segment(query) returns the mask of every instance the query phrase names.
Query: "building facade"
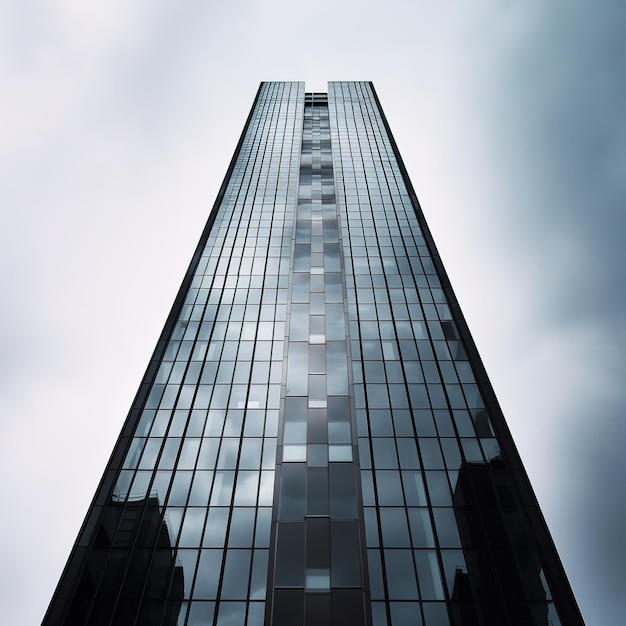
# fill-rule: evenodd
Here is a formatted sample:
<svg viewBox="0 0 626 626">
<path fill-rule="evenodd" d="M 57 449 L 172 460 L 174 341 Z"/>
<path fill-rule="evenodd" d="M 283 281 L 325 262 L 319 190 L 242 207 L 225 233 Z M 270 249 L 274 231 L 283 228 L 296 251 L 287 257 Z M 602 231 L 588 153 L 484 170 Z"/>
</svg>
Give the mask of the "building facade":
<svg viewBox="0 0 626 626">
<path fill-rule="evenodd" d="M 428 626 L 577 625 L 583 622 L 501 412 L 438 255 L 371 82 L 332 82 L 327 93 L 306 93 L 303 82 L 269 82 L 260 88 L 219 195 L 43 623 L 48 625 L 307 626 Z"/>
</svg>

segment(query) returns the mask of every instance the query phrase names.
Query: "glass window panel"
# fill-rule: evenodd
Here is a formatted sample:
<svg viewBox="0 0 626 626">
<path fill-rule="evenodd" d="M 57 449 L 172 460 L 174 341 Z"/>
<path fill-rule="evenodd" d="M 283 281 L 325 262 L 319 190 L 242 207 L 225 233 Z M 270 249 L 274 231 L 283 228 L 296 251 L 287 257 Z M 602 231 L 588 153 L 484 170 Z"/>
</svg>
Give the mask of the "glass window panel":
<svg viewBox="0 0 626 626">
<path fill-rule="evenodd" d="M 223 547 L 225 542 L 226 529 L 228 521 L 228 509 L 212 507 L 209 510 L 205 526 L 205 531 L 202 543 L 203 547 Z"/>
<path fill-rule="evenodd" d="M 418 437 L 435 437 L 437 434 L 431 410 L 414 410 L 413 413 L 413 418 L 416 431 Z M 412 406 L 415 409 L 415 405 Z M 415 386 L 413 385 L 411 389 Z"/>
<path fill-rule="evenodd" d="M 450 412 L 447 410 L 437 410 L 433 412 L 438 432 L 441 437 L 451 437 L 455 436 L 455 432 L 452 423 Z"/>
<path fill-rule="evenodd" d="M 386 610 L 385 603 L 381 602 L 374 602 L 371 604 L 372 616 L 372 620 L 373 626 L 388 626 Z M 422 625 L 418 623 L 420 626 Z"/>
<path fill-rule="evenodd" d="M 250 390 L 247 385 L 237 385 L 233 384 L 231 388 L 230 396 L 228 406 L 231 409 L 242 409 L 246 407 L 246 399 Z M 259 408 L 260 404 L 256 404 L 250 407 L 253 408 Z"/>
<path fill-rule="evenodd" d="M 181 442 L 181 438 L 167 438 L 165 441 L 159 462 L 159 469 L 171 469 L 175 466 L 177 457 Z M 144 457 L 150 444 L 150 440 L 144 452 Z M 140 467 L 143 465 L 143 458 Z"/>
<path fill-rule="evenodd" d="M 309 352 L 307 343 L 302 342 L 294 342 L 289 344 L 289 358 L 287 362 L 287 394 L 294 396 L 306 396 L 307 392 Z"/>
<path fill-rule="evenodd" d="M 323 467 L 327 466 L 329 458 L 329 447 L 324 444 L 310 444 L 306 447 L 308 452 L 308 463 L 309 467 Z M 304 458 L 298 460 L 306 460 L 306 454 Z"/>
<path fill-rule="evenodd" d="M 328 392 L 329 395 L 346 395 L 348 392 L 348 367 L 344 343 L 332 342 L 327 345 L 327 354 Z"/>
<path fill-rule="evenodd" d="M 155 383 L 167 383 L 173 364 L 172 362 L 162 361 L 159 367 L 159 369 L 155 378 Z"/>
<path fill-rule="evenodd" d="M 189 614 L 187 620 L 187 626 L 212 626 L 215 607 L 215 602 L 192 602 L 190 605 Z M 141 618 L 140 618 L 138 623 L 142 623 Z M 184 611 L 182 613 L 184 616 Z"/>
<path fill-rule="evenodd" d="M 270 367 L 269 358 L 265 360 L 261 361 L 257 360 L 260 355 L 257 353 L 255 356 L 255 361 L 253 365 L 251 380 L 254 383 L 265 383 L 269 382 L 270 374 Z"/>
<path fill-rule="evenodd" d="M 400 506 L 404 504 L 400 479 L 400 475 L 397 471 L 377 470 L 375 474 L 376 478 L 376 489 L 378 497 L 379 506 Z"/>
<path fill-rule="evenodd" d="M 156 439 L 150 438 L 147 442 L 144 448 L 142 457 L 139 465 L 139 469 L 153 469 L 156 464 L 156 460 L 163 441 L 162 439 Z"/>
<path fill-rule="evenodd" d="M 288 398 L 285 405 L 283 441 L 290 444 L 306 443 L 307 417 L 306 398 Z"/>
<path fill-rule="evenodd" d="M 391 405 L 394 409 L 399 409 L 408 408 L 409 405 L 405 387 L 404 385 L 394 384 L 389 385 L 389 390 Z"/>
<path fill-rule="evenodd" d="M 440 440 L 446 465 L 449 470 L 459 470 L 461 465 L 461 458 L 458 443 L 456 439 L 448 438 L 444 438 Z"/>
<path fill-rule="evenodd" d="M 361 469 L 371 469 L 371 457 L 369 443 L 369 439 L 363 437 L 358 439 L 359 451 L 359 457 L 360 465 Z"/>
<path fill-rule="evenodd" d="M 182 568 L 182 578 L 184 585 L 184 598 L 187 599 L 190 597 L 191 587 L 193 582 L 199 550 L 184 549 L 176 551 L 176 568 Z"/>
<path fill-rule="evenodd" d="M 225 418 L 225 411 L 217 409 L 211 409 L 207 415 L 207 422 L 205 430 L 205 436 L 214 437 L 221 437 L 223 430 Z"/>
<path fill-rule="evenodd" d="M 291 311 L 289 335 L 290 341 L 308 341 L 309 335 L 309 304 L 293 304 L 292 306 Z"/>
<path fill-rule="evenodd" d="M 326 401 L 327 391 L 327 379 L 326 375 L 309 375 L 308 392 L 309 406 L 312 406 L 312 402 L 321 400 Z"/>
<path fill-rule="evenodd" d="M 374 466 L 379 469 L 396 469 L 398 466 L 395 443 L 394 438 L 373 438 L 372 441 Z"/>
<path fill-rule="evenodd" d="M 145 409 L 142 414 L 134 436 L 137 437 L 142 437 L 147 436 L 148 432 L 149 432 L 156 415 L 156 410 L 149 410 Z"/>
<path fill-rule="evenodd" d="M 494 433 L 491 424 L 487 411 L 478 409 L 478 410 L 472 411 L 472 417 L 476 431 L 476 433 L 480 438 L 487 437 L 493 437 Z"/>
<path fill-rule="evenodd" d="M 437 534 L 440 546 L 444 548 L 460 548 L 461 544 L 458 531 L 456 519 L 453 508 L 435 508 L 433 512 Z"/>
<path fill-rule="evenodd" d="M 419 442 L 423 466 L 427 469 L 444 469 L 443 459 L 441 453 L 438 440 L 434 438 L 421 438 Z"/>
<path fill-rule="evenodd" d="M 330 445 L 328 448 L 328 460 L 331 462 L 352 462 L 353 458 L 352 445 Z M 325 446 L 318 446 L 324 449 L 325 449 Z"/>
<path fill-rule="evenodd" d="M 428 384 L 428 393 L 431 401 L 431 405 L 433 409 L 442 409 L 447 408 L 447 404 L 442 385 L 438 384 Z"/>
<path fill-rule="evenodd" d="M 309 373 L 326 373 L 326 347 L 323 345 L 311 345 L 309 349 Z"/>
<path fill-rule="evenodd" d="M 216 462 L 219 445 L 219 439 L 213 438 L 204 438 L 202 441 L 201 447 L 197 464 L 197 469 L 214 469 Z"/>
<path fill-rule="evenodd" d="M 246 603 L 244 602 L 220 602 L 217 622 L 217 626 L 244 626 L 245 621 Z"/>
<path fill-rule="evenodd" d="M 195 391 L 195 385 L 183 385 L 177 402 L 177 409 L 190 409 Z"/>
<path fill-rule="evenodd" d="M 269 547 L 270 536 L 271 518 L 272 512 L 271 508 L 257 508 L 257 515 L 255 535 L 255 547 Z"/>
<path fill-rule="evenodd" d="M 235 383 L 246 383 L 249 381 L 251 368 L 251 362 L 247 361 L 238 361 L 236 364 L 235 371 L 233 379 Z"/>
<path fill-rule="evenodd" d="M 449 595 L 452 596 L 456 584 L 463 585 L 462 580 L 467 578 L 468 573 L 464 556 L 461 550 L 441 550 L 445 579 Z"/>
<path fill-rule="evenodd" d="M 330 513 L 331 517 L 336 519 L 356 517 L 356 490 L 354 480 L 354 471 L 352 465 L 333 464 L 329 466 L 329 487 Z"/>
<path fill-rule="evenodd" d="M 184 508 L 172 507 L 167 506 L 164 516 L 164 518 L 169 533 L 169 537 L 171 541 L 171 545 L 175 545 L 179 535 L 182 524 L 183 515 L 185 510 Z M 168 562 L 171 563 L 171 553 L 169 553 Z"/>
<path fill-rule="evenodd" d="M 416 508 L 409 508 L 408 511 L 412 539 L 414 547 L 425 548 L 430 548 L 435 547 L 434 536 L 432 530 L 431 522 L 428 509 L 424 508 L 414 509 Z"/>
<path fill-rule="evenodd" d="M 417 587 L 411 551 L 407 550 L 393 549 L 388 549 L 384 551 L 385 567 L 387 578 L 388 597 L 392 600 L 417 600 L 418 596 Z"/>
<path fill-rule="evenodd" d="M 221 598 L 228 600 L 247 599 L 248 583 L 250 570 L 251 550 L 243 549 L 228 549 L 224 568 L 221 592 Z"/>
<path fill-rule="evenodd" d="M 387 385 L 379 384 L 371 384 L 366 386 L 368 403 L 369 409 L 387 409 L 389 406 L 389 398 L 387 392 Z"/>
<path fill-rule="evenodd" d="M 360 549 L 359 544 L 357 522 L 332 522 L 330 536 L 331 542 L 331 579 L 333 587 L 356 587 L 361 585 Z"/>
<path fill-rule="evenodd" d="M 451 409 L 465 409 L 465 400 L 461 390 L 461 386 L 457 384 L 447 384 L 446 389 L 450 403 Z"/>
<path fill-rule="evenodd" d="M 425 409 L 430 408 L 430 402 L 428 396 L 426 392 L 426 386 L 422 384 L 412 384 L 409 388 L 409 392 L 411 403 L 413 409 Z M 416 411 L 414 415 L 417 413 Z"/>
<path fill-rule="evenodd" d="M 183 443 L 181 452 L 177 466 L 178 469 L 193 469 L 195 465 L 196 460 L 200 446 L 200 439 L 194 438 L 187 438 Z"/>
<path fill-rule="evenodd" d="M 273 502 L 274 484 L 274 471 L 262 471 L 259 490 L 258 506 L 271 506 Z"/>
<path fill-rule="evenodd" d="M 267 583 L 268 563 L 268 550 L 254 550 L 254 556 L 252 573 L 250 587 L 250 599 L 255 600 L 265 600 Z M 265 606 L 259 603 L 251 603 L 250 608 L 253 606 Z M 260 620 L 259 626 L 263 625 L 263 619 Z M 250 617 L 247 622 L 250 626 Z M 259 615 L 262 619 L 263 614 Z"/>
<path fill-rule="evenodd" d="M 248 548 L 252 546 L 253 535 L 254 531 L 255 511 L 253 508 L 233 508 L 228 540 L 228 547 Z"/>
<path fill-rule="evenodd" d="M 306 466 L 303 464 L 284 464 L 282 468 L 281 485 L 281 493 L 279 501 L 279 519 L 299 519 L 304 517 L 305 494 L 306 492 Z"/>
<path fill-rule="evenodd" d="M 173 472 L 167 471 L 157 471 L 155 475 L 151 489 L 151 496 L 156 496 L 160 505 L 162 505 L 165 501 L 171 478 Z"/>
<path fill-rule="evenodd" d="M 384 507 L 379 510 L 383 546 L 387 548 L 406 547 L 410 547 L 409 535 L 405 510 L 404 508 L 388 508 Z"/>
<path fill-rule="evenodd" d="M 480 440 L 481 447 L 482 447 L 487 463 L 497 458 L 501 458 L 501 451 L 498 443 L 496 439 L 492 438 L 484 438 Z"/>
<path fill-rule="evenodd" d="M 430 498 L 433 506 L 452 506 L 451 496 L 446 473 L 442 471 L 428 471 L 425 472 Z"/>
<path fill-rule="evenodd" d="M 484 404 L 480 392 L 476 384 L 463 384 L 463 390 L 465 394 L 468 406 L 471 409 L 484 409 Z"/>
<path fill-rule="evenodd" d="M 395 626 L 422 626 L 422 619 L 420 611 L 420 604 L 416 602 L 390 602 L 391 623 Z M 427 621 L 426 624 L 435 626 L 443 626 L 443 623 L 436 621 Z"/>
<path fill-rule="evenodd" d="M 244 438 L 249 438 L 262 437 L 263 433 L 265 418 L 265 410 L 247 409 L 244 425 Z M 240 463 L 244 461 L 242 452 Z"/>
<path fill-rule="evenodd" d="M 422 604 L 424 615 L 424 620 L 425 624 L 437 624 L 443 626 L 449 626 L 450 624 L 447 611 L 446 606 L 443 602 L 426 602 Z"/>
<path fill-rule="evenodd" d="M 239 469 L 260 469 L 260 465 L 262 444 L 262 439 L 258 438 L 247 438 L 242 441 L 240 460 L 239 458 Z"/>
<path fill-rule="evenodd" d="M 394 434 L 393 429 L 391 414 L 389 410 L 369 410 L 369 421 L 371 436 L 374 437 L 393 437 Z"/>
<path fill-rule="evenodd" d="M 484 462 L 481 449 L 476 439 L 463 438 L 465 439 L 461 439 L 461 443 L 464 455 L 467 462 L 472 463 L 480 463 Z"/>
<path fill-rule="evenodd" d="M 409 506 L 428 506 L 423 480 L 422 473 L 417 471 L 402 471 L 402 480 L 405 491 L 407 504 Z M 397 504 L 402 504 L 401 502 Z"/>
<path fill-rule="evenodd" d="M 321 468 L 309 468 L 307 472 L 307 515 L 328 515 L 329 509 L 328 484 L 328 470 Z"/>
<path fill-rule="evenodd" d="M 234 472 L 230 471 L 216 471 L 215 476 L 211 497 L 211 506 L 229 506 L 231 502 L 231 497 L 234 478 Z"/>
<path fill-rule="evenodd" d="M 385 372 L 382 361 L 367 361 L 364 363 L 365 369 L 365 378 L 368 383 L 384 383 L 386 379 Z"/>
<path fill-rule="evenodd" d="M 396 440 L 401 469 L 419 469 L 420 465 L 417 453 L 416 441 L 412 438 L 400 438 Z"/>
<path fill-rule="evenodd" d="M 373 507 L 364 507 L 364 518 L 366 538 L 366 543 L 368 547 L 378 547 L 379 545 L 378 525 L 376 513 L 376 509 Z"/>
<path fill-rule="evenodd" d="M 132 484 L 132 488 L 128 497 L 131 500 L 148 496 L 148 489 L 151 478 L 151 472 L 147 471 L 137 471 Z"/>
<path fill-rule="evenodd" d="M 205 519 L 206 509 L 202 508 L 188 508 L 185 516 L 179 541 L 179 547 L 200 547 L 200 540 L 205 523 Z"/>
<path fill-rule="evenodd" d="M 233 469 L 236 467 L 239 448 L 239 439 L 223 438 L 221 444 L 218 465 L 217 464 L 218 469 Z"/>
<path fill-rule="evenodd" d="M 203 433 L 206 420 L 206 412 L 199 410 L 192 411 L 187 430 L 187 436 L 196 437 L 200 437 Z"/>
<path fill-rule="evenodd" d="M 263 453 L 262 464 L 263 469 L 272 469 L 275 467 L 276 455 L 276 439 L 272 438 L 265 438 L 264 443 Z"/>
<path fill-rule="evenodd" d="M 415 555 L 418 572 L 418 578 L 420 582 L 420 589 L 423 600 L 441 600 L 445 599 L 436 552 L 433 550 L 416 550 Z"/>
<path fill-rule="evenodd" d="M 193 472 L 180 471 L 175 473 L 175 474 L 168 500 L 168 506 L 184 506 L 186 503 Z"/>
<path fill-rule="evenodd" d="M 123 469 L 134 469 L 136 468 L 144 446 L 146 442 L 146 438 L 136 438 L 132 440 L 130 447 L 123 465 Z"/>
<path fill-rule="evenodd" d="M 238 506 L 256 506 L 259 478 L 259 471 L 239 471 L 237 477 L 237 482 L 234 501 L 234 504 Z"/>
<path fill-rule="evenodd" d="M 313 592 L 330 591 L 330 570 L 327 568 L 314 567 L 306 569 L 305 587 L 308 592 Z"/>
<path fill-rule="evenodd" d="M 304 587 L 304 582 L 305 560 L 304 562 L 305 550 L 304 532 L 305 528 L 303 523 L 286 523 L 282 522 L 278 524 L 276 558 L 276 562 L 275 566 L 276 570 L 275 577 L 276 586 L 281 587 Z"/>
<path fill-rule="evenodd" d="M 404 359 L 402 363 L 405 372 L 406 380 L 409 385 L 416 384 L 420 384 L 424 383 L 424 378 L 421 366 L 419 362 L 415 360 Z M 386 363 L 387 368 L 391 363 Z"/>
<path fill-rule="evenodd" d="M 385 595 L 383 581 L 381 558 L 381 554 L 379 550 L 368 550 L 367 553 L 371 595 L 372 599 L 384 599 Z"/>
</svg>

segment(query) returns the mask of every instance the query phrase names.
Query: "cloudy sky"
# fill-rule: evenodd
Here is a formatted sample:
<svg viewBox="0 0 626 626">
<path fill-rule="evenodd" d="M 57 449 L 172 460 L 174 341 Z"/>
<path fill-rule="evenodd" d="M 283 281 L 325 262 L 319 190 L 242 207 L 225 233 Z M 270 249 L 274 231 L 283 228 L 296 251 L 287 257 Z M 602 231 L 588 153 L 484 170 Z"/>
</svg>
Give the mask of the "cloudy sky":
<svg viewBox="0 0 626 626">
<path fill-rule="evenodd" d="M 472 2 L 339 0 L 299 1 L 122 0 L 0 0 L 0 487 L 3 501 L 0 527 L 0 623 L 34 625 L 41 620 L 191 256 L 261 80 L 306 80 L 309 90 L 325 90 L 326 80 L 373 80 L 426 215 L 541 504 L 586 621 L 591 626 L 615 626 L 626 613 L 626 454 L 626 291 L 624 287 L 626 211 L 626 5 L 620 0 L 548 2 L 541 0 L 476 0 Z"/>
</svg>

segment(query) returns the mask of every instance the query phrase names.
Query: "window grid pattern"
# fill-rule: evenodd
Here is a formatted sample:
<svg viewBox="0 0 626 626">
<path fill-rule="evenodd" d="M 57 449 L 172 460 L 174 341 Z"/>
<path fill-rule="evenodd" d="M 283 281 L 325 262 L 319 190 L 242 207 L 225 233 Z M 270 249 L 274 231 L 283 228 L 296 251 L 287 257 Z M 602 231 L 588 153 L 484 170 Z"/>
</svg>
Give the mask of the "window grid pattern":
<svg viewBox="0 0 626 626">
<path fill-rule="evenodd" d="M 287 299 L 293 225 L 304 92 L 302 83 L 265 83 L 261 92 L 222 202 L 163 357 L 116 484 L 102 530 L 102 548 L 93 549 L 88 566 L 93 587 L 77 597 L 86 607 L 95 596 L 88 624 L 157 624 L 237 626 L 261 626 L 264 619 Z"/>
<path fill-rule="evenodd" d="M 350 394 L 347 331 L 341 255 L 335 199 L 327 94 L 307 94 L 305 103 L 288 320 L 288 338 L 285 374 L 284 406 L 280 422 L 277 474 L 272 608 L 268 613 L 269 623 L 276 626 L 365 624 L 364 568 L 359 520 L 358 471 Z"/>
<path fill-rule="evenodd" d="M 339 82 L 329 84 L 329 106 L 347 289 L 352 360 L 368 560 L 374 626 L 444 625 L 466 623 L 560 624 L 540 558 L 540 550 L 522 510 L 520 495 L 507 469 L 485 405 L 420 227 L 383 121 L 369 83 Z M 490 543 L 490 556 L 479 550 L 481 542 Z M 504 570 L 508 580 L 496 579 Z M 502 537 L 484 536 L 498 531 Z"/>
</svg>

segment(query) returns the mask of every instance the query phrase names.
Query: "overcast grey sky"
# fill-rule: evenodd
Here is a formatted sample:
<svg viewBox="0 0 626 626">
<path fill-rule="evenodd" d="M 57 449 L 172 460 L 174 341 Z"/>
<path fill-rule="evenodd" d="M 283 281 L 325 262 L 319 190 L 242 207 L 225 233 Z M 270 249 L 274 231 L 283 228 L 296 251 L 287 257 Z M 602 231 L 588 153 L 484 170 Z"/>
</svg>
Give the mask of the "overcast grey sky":
<svg viewBox="0 0 626 626">
<path fill-rule="evenodd" d="M 193 0 L 78 1 L 72 0 L 0 0 L 0 486 L 3 502 L 0 529 L 0 623 L 33 625 L 41 620 L 198 239 L 261 80 L 306 80 L 308 90 L 325 90 L 326 80 L 373 80 L 457 294 L 536 491 L 586 621 L 591 626 L 621 625 L 626 613 L 626 488 L 626 419 L 626 292 L 624 288 L 626 211 L 626 4 L 619 0 L 553 2 L 476 0 L 472 2 L 339 0 L 244 0 L 230 3 Z"/>
</svg>

